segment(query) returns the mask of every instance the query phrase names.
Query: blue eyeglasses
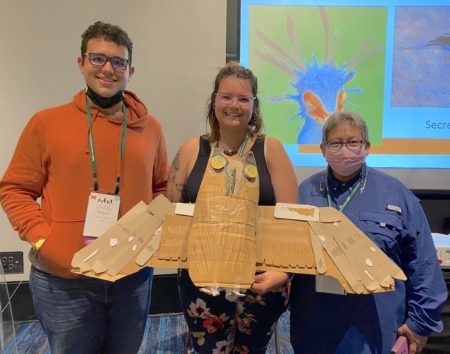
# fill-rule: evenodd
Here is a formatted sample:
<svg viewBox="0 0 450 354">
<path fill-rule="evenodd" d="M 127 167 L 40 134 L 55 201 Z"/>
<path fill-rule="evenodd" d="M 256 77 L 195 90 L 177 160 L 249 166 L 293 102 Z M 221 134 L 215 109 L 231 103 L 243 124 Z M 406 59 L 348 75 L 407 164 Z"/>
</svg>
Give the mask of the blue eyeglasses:
<svg viewBox="0 0 450 354">
<path fill-rule="evenodd" d="M 115 57 L 109 57 L 101 53 L 86 53 L 83 55 L 88 57 L 89 61 L 93 66 L 102 67 L 108 62 L 110 62 L 114 70 L 122 71 L 126 70 L 127 67 L 129 63 L 129 59 L 113 56 Z"/>
</svg>

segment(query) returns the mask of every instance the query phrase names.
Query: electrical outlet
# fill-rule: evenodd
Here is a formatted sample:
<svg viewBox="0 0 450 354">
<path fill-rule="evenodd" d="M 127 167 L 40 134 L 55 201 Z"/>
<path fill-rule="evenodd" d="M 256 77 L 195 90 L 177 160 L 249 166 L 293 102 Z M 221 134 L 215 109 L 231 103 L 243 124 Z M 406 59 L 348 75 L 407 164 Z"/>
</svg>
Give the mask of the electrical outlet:
<svg viewBox="0 0 450 354">
<path fill-rule="evenodd" d="M 15 252 L 0 252 L 0 257 L 3 269 L 4 274 L 22 274 L 24 273 L 24 269 L 23 252 L 19 251 Z"/>
</svg>

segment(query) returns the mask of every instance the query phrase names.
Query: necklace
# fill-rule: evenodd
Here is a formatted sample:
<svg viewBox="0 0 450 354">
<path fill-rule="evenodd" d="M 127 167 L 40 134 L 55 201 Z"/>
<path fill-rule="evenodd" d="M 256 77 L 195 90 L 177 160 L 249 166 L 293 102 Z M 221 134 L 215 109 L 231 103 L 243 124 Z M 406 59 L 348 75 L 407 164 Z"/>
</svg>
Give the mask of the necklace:
<svg viewBox="0 0 450 354">
<path fill-rule="evenodd" d="M 224 154 L 228 156 L 233 156 L 235 153 L 236 155 L 237 149 L 229 148 L 224 148 L 223 151 Z"/>
<path fill-rule="evenodd" d="M 230 157 L 236 154 L 238 152 L 239 158 L 240 157 L 242 157 L 249 139 L 249 132 L 247 132 L 239 148 L 239 152 L 238 151 L 238 149 L 230 148 L 223 148 L 223 153 L 228 156 Z M 219 146 L 219 141 L 217 141 L 216 144 L 216 148 L 220 147 Z"/>
</svg>

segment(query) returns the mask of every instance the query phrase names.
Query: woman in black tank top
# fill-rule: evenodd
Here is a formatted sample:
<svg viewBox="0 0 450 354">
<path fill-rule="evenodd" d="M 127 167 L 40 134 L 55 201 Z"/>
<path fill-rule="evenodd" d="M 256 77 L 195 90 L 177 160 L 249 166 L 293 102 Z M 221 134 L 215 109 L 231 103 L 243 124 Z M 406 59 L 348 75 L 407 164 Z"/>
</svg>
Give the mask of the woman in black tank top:
<svg viewBox="0 0 450 354">
<path fill-rule="evenodd" d="M 186 182 L 182 197 L 182 202 L 187 203 L 195 203 L 198 191 L 207 165 L 210 157 L 211 149 L 210 144 L 204 135 L 199 138 L 199 152 L 194 166 Z M 258 137 L 255 141 L 251 149 L 255 157 L 257 165 L 259 181 L 259 205 L 275 205 L 275 198 L 270 176 L 264 156 L 264 137 Z"/>
<path fill-rule="evenodd" d="M 211 148 L 217 149 L 228 159 L 237 159 L 236 155 L 245 156 L 250 150 L 255 158 L 259 181 L 259 205 L 274 205 L 276 201 L 295 203 L 297 198 L 297 185 L 293 168 L 279 140 L 261 135 L 262 121 L 257 96 L 257 81 L 252 72 L 235 63 L 229 63 L 220 70 L 215 80 L 214 87 L 209 106 L 208 120 L 211 130 L 210 134 L 189 140 L 182 145 L 174 160 L 169 178 L 168 197 L 175 202 L 195 203 L 199 189 L 211 156 Z M 180 298 L 185 318 L 189 328 L 191 347 L 198 353 L 224 352 L 229 353 L 264 353 L 271 337 L 275 322 L 286 309 L 288 297 L 288 278 L 285 273 L 269 272 L 255 275 L 254 283 L 244 296 L 233 302 L 226 299 L 223 293 L 217 296 L 212 296 L 200 291 L 192 282 L 187 270 L 180 270 L 178 276 Z"/>
</svg>

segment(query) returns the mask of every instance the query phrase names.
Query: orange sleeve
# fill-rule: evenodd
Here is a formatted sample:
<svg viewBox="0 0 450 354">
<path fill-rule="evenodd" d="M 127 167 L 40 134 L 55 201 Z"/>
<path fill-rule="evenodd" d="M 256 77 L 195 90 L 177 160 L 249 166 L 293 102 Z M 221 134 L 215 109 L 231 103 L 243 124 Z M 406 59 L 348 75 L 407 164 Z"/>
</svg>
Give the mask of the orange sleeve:
<svg viewBox="0 0 450 354">
<path fill-rule="evenodd" d="M 43 216 L 40 205 L 37 200 L 41 195 L 43 187 L 47 177 L 45 157 L 45 135 L 42 122 L 36 114 L 26 126 L 20 137 L 11 161 L 0 183 L 0 203 L 7 215 L 14 229 L 19 232 L 19 237 L 33 244 L 39 240 L 46 237 L 49 231 L 49 223 Z"/>
</svg>

